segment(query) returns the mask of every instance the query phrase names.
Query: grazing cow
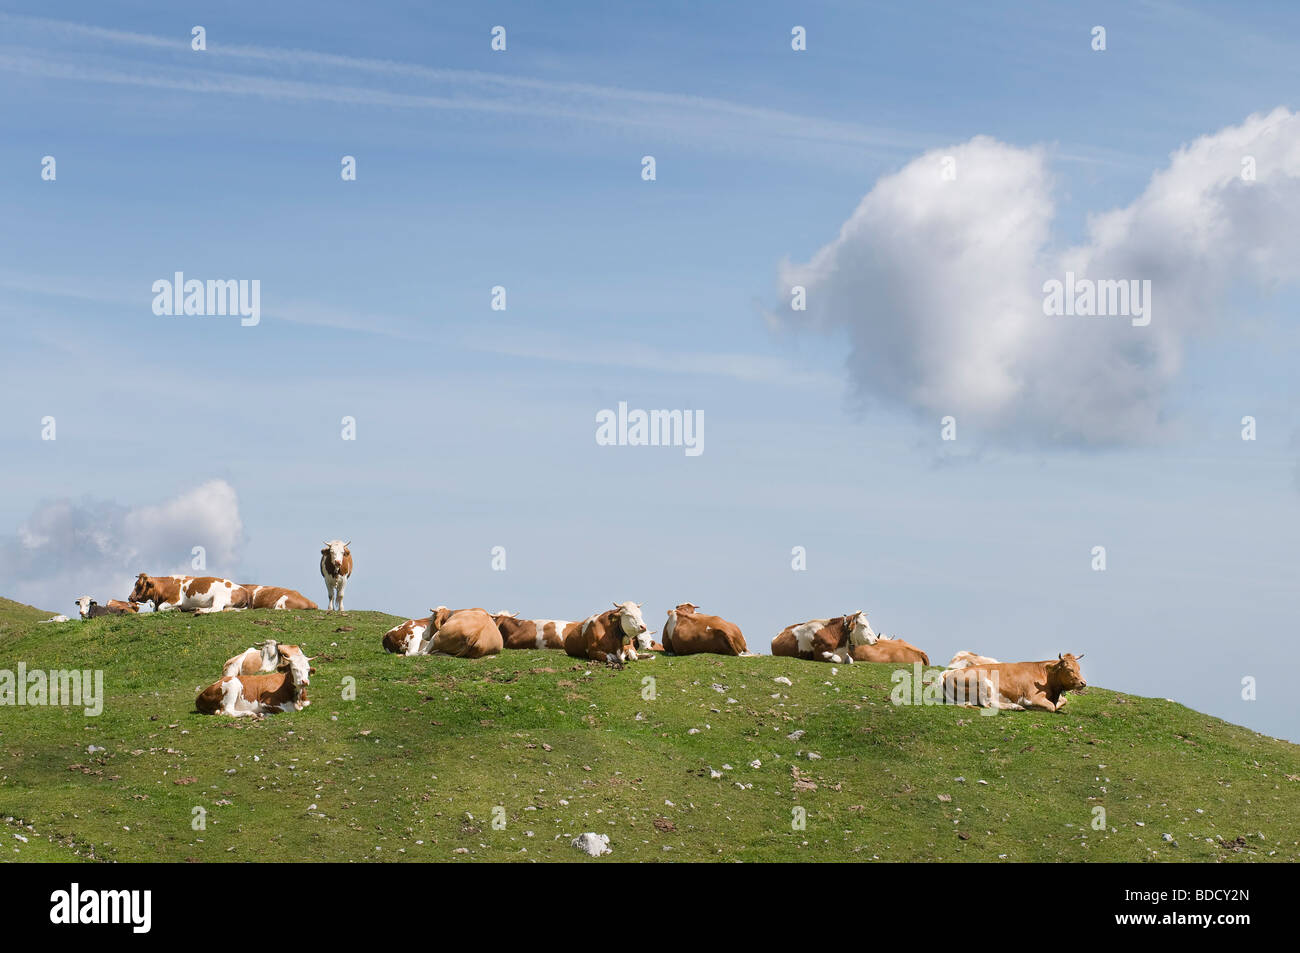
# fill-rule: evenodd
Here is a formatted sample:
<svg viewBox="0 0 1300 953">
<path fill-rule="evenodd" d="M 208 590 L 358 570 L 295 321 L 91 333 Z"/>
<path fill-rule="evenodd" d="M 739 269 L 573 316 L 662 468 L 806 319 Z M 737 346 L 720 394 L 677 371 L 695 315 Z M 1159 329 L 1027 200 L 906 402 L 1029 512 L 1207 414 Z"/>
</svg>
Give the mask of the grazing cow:
<svg viewBox="0 0 1300 953">
<path fill-rule="evenodd" d="M 350 541 L 331 540 L 324 543 L 321 553 L 320 570 L 327 587 L 328 609 L 342 612 L 344 591 L 348 580 L 353 570 L 353 562 L 349 547 Z"/>
<path fill-rule="evenodd" d="M 481 608 L 450 610 L 443 605 L 431 611 L 428 633 L 420 654 L 443 655 L 466 658 L 478 658 L 499 653 L 503 646 L 501 633 L 490 615 Z"/>
<path fill-rule="evenodd" d="M 947 666 L 947 670 L 960 670 L 974 665 L 999 664 L 997 659 L 980 655 L 964 650 L 956 653 Z"/>
<path fill-rule="evenodd" d="M 565 631 L 576 623 L 558 620 L 527 620 L 517 618 L 516 613 L 500 612 L 492 617 L 502 635 L 504 649 L 556 649 L 563 650 Z"/>
<path fill-rule="evenodd" d="M 141 572 L 129 598 L 131 602 L 152 602 L 156 611 L 176 609 L 202 614 L 219 612 L 235 606 L 231 605 L 240 598 L 241 587 L 227 579 L 216 577 L 192 577 L 175 575 L 164 577 L 153 577 Z"/>
<path fill-rule="evenodd" d="M 310 704 L 307 695 L 310 674 L 315 671 L 309 665 L 311 660 L 296 646 L 280 645 L 281 660 L 275 671 L 267 674 L 246 674 L 224 675 L 197 696 L 195 704 L 198 711 L 205 714 L 226 714 L 234 717 L 257 716 L 285 711 L 301 710 Z"/>
<path fill-rule="evenodd" d="M 136 610 L 129 610 L 112 604 L 114 600 L 107 606 L 102 606 L 88 596 L 83 596 L 74 602 L 78 607 L 79 613 L 83 620 L 114 615 L 124 615 Z"/>
<path fill-rule="evenodd" d="M 668 617 L 662 633 L 664 651 L 679 655 L 707 653 L 735 656 L 750 654 L 740 628 L 734 624 L 715 615 L 701 614 L 696 611 L 698 607 L 691 603 L 682 603 L 667 613 Z"/>
<path fill-rule="evenodd" d="M 574 624 L 566 628 L 564 648 L 569 656 L 601 662 L 619 662 L 637 659 L 637 650 L 649 651 L 653 644 L 640 610 L 640 603 L 629 602 L 613 603 L 614 608 L 589 617 L 580 624 Z"/>
<path fill-rule="evenodd" d="M 835 662 L 852 662 L 851 650 L 857 646 L 873 644 L 879 639 L 871 628 L 865 612 L 859 611 L 839 617 L 813 620 L 789 626 L 771 641 L 771 655 Z M 839 651 L 847 647 L 849 651 Z"/>
<path fill-rule="evenodd" d="M 316 610 L 318 605 L 295 590 L 279 587 L 242 584 L 239 588 L 241 592 L 236 594 L 232 603 L 232 608 L 284 610 Z"/>
<path fill-rule="evenodd" d="M 927 667 L 931 663 L 927 653 L 902 639 L 886 637 L 882 633 L 875 643 L 858 645 L 853 647 L 850 654 L 852 661 L 859 662 L 886 663 L 910 663 L 919 662 Z"/>
<path fill-rule="evenodd" d="M 973 665 L 966 668 L 945 670 L 941 676 L 945 703 L 1014 710 L 1037 709 L 1051 712 L 1060 711 L 1065 705 L 1064 693 L 1087 687 L 1077 661 L 1082 657 L 1067 653 L 1058 655 L 1058 659 L 1038 662 L 1001 663 Z"/>
<path fill-rule="evenodd" d="M 125 601 L 114 599 L 110 599 L 107 606 L 110 610 L 115 609 L 119 609 L 125 612 L 135 614 L 139 612 L 139 605 L 134 602 Z"/>
<path fill-rule="evenodd" d="M 270 639 L 256 644 L 244 652 L 226 661 L 222 671 L 223 676 L 260 674 L 275 671 L 286 657 L 295 653 L 302 653 L 299 647 L 278 644 L 276 640 Z"/>
<path fill-rule="evenodd" d="M 432 616 L 421 619 L 410 619 L 392 628 L 383 636 L 382 644 L 385 651 L 402 655 L 411 656 L 420 654 L 423 638 L 429 627 Z"/>
</svg>

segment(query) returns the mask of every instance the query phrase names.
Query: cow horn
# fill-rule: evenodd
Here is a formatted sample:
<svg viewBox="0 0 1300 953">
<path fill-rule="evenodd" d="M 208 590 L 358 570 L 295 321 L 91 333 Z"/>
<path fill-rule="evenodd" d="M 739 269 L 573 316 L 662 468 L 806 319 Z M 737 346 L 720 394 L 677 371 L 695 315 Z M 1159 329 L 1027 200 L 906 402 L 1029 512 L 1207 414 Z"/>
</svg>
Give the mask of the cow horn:
<svg viewBox="0 0 1300 953">
<path fill-rule="evenodd" d="M 639 608 L 643 606 L 643 603 L 636 603 L 636 606 Z"/>
<path fill-rule="evenodd" d="M 611 604 L 616 608 L 621 608 L 623 605 L 615 601 Z"/>
<path fill-rule="evenodd" d="M 1083 658 L 1084 656 L 1085 655 L 1081 654 L 1077 656 L 1076 655 L 1076 660 Z"/>
<path fill-rule="evenodd" d="M 350 545 L 351 541 L 349 540 L 344 544 L 345 546 L 345 548 L 350 547 Z"/>
</svg>

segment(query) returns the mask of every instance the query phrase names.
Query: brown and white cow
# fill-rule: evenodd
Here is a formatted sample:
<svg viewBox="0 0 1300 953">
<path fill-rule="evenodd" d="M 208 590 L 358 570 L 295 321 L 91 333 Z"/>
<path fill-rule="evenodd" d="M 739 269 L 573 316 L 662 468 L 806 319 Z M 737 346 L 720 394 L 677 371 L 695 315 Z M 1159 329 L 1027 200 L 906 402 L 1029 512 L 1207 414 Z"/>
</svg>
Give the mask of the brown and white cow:
<svg viewBox="0 0 1300 953">
<path fill-rule="evenodd" d="M 110 599 L 106 606 L 111 610 L 119 609 L 126 613 L 137 614 L 139 610 L 139 604 L 132 602 L 114 599 Z"/>
<path fill-rule="evenodd" d="M 970 651 L 963 650 L 956 653 L 950 661 L 947 667 L 948 670 L 960 670 L 974 665 L 989 664 L 999 664 L 997 659 L 980 655 Z"/>
<path fill-rule="evenodd" d="M 619 662 L 637 659 L 637 650 L 650 652 L 652 642 L 641 612 L 641 604 L 629 601 L 622 603 L 613 603 L 614 608 L 589 617 L 580 624 L 571 624 L 566 630 L 563 647 L 569 656 L 601 662 Z"/>
<path fill-rule="evenodd" d="M 443 605 L 431 611 L 429 627 L 420 654 L 445 655 L 472 659 L 500 653 L 503 646 L 502 636 L 491 616 L 481 608 L 450 611 Z"/>
<path fill-rule="evenodd" d="M 533 620 L 519 619 L 515 613 L 499 612 L 492 617 L 502 635 L 504 648 L 509 649 L 556 649 L 563 650 L 565 631 L 578 623 L 561 620 Z"/>
<path fill-rule="evenodd" d="M 310 660 L 298 646 L 280 645 L 281 660 L 274 672 L 263 674 L 244 674 L 226 675 L 206 688 L 197 696 L 195 704 L 198 711 L 205 714 L 226 714 L 234 717 L 258 716 L 280 712 L 301 710 L 310 704 L 307 695 L 310 674 L 314 671 L 310 666 Z"/>
<path fill-rule="evenodd" d="M 420 654 L 423 641 L 433 616 L 420 619 L 410 619 L 390 629 L 383 636 L 382 645 L 386 652 L 409 656 Z"/>
<path fill-rule="evenodd" d="M 294 653 L 302 654 L 298 646 L 280 645 L 274 638 L 256 644 L 242 653 L 227 660 L 222 669 L 223 676 L 236 675 L 250 675 L 271 672 L 279 668 L 283 660 Z"/>
<path fill-rule="evenodd" d="M 251 584 L 240 584 L 240 591 L 233 597 L 232 608 L 282 610 L 315 610 L 319 606 L 298 591 L 286 588 Z"/>
<path fill-rule="evenodd" d="M 816 619 L 788 626 L 772 640 L 771 651 L 773 655 L 842 663 L 852 661 L 851 650 L 857 646 L 874 644 L 879 638 L 870 627 L 865 611 L 860 611 L 829 619 Z"/>
<path fill-rule="evenodd" d="M 928 667 L 930 661 L 927 653 L 903 639 L 887 637 L 882 633 L 875 643 L 854 646 L 850 653 L 851 660 L 857 662 L 886 663 L 911 663 L 918 662 Z"/>
<path fill-rule="evenodd" d="M 200 614 L 218 612 L 235 607 L 231 604 L 238 599 L 241 587 L 229 580 L 219 577 L 199 577 L 177 576 L 153 577 L 141 572 L 129 598 L 131 602 L 152 602 L 156 611 L 175 609 L 194 612 Z"/>
<path fill-rule="evenodd" d="M 321 551 L 320 571 L 327 587 L 328 610 L 344 611 L 343 603 L 344 591 L 348 580 L 353 570 L 353 559 L 349 549 L 350 541 L 345 542 L 337 539 L 325 542 Z"/>
<path fill-rule="evenodd" d="M 1067 653 L 1058 655 L 1058 659 L 1038 662 L 979 664 L 960 669 L 943 670 L 941 677 L 945 703 L 1012 710 L 1037 709 L 1052 712 L 1060 711 L 1066 703 L 1065 693 L 1087 687 L 1077 661 L 1082 657 Z"/>
<path fill-rule="evenodd" d="M 682 603 L 667 613 L 668 617 L 662 633 L 663 650 L 678 655 L 706 653 L 736 656 L 749 655 L 746 643 L 740 628 L 734 624 L 715 615 L 697 613 L 698 607 L 691 603 Z"/>
</svg>

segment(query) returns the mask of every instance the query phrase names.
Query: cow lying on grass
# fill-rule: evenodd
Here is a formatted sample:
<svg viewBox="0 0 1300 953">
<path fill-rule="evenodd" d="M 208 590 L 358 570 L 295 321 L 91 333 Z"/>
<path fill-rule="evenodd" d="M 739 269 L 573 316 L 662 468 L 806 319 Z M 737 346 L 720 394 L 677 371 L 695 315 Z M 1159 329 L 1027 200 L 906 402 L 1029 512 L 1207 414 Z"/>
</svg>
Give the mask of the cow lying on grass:
<svg viewBox="0 0 1300 953">
<path fill-rule="evenodd" d="M 882 634 L 875 643 L 854 646 L 847 660 L 855 662 L 888 663 L 910 663 L 919 662 L 928 667 L 930 661 L 927 653 L 903 639 L 888 637 Z"/>
<path fill-rule="evenodd" d="M 388 630 L 383 637 L 382 645 L 386 652 L 409 656 L 420 654 L 422 643 L 432 618 L 432 616 L 421 619 L 410 619 Z"/>
<path fill-rule="evenodd" d="M 563 650 L 565 634 L 580 623 L 558 620 L 530 620 L 518 618 L 515 613 L 500 612 L 491 616 L 502 636 L 504 649 L 556 649 Z"/>
<path fill-rule="evenodd" d="M 278 669 L 285 658 L 295 653 L 301 654 L 301 648 L 289 645 L 280 645 L 274 638 L 256 644 L 244 652 L 227 660 L 222 669 L 223 676 L 238 675 L 248 675 L 272 672 Z"/>
<path fill-rule="evenodd" d="M 431 611 L 431 615 L 423 643 L 419 649 L 420 654 L 443 655 L 465 658 L 477 658 L 500 653 L 503 646 L 501 633 L 490 615 L 484 609 L 476 608 L 452 611 L 443 605 Z"/>
<path fill-rule="evenodd" d="M 638 603 L 630 602 L 614 603 L 614 608 L 589 617 L 579 625 L 571 625 L 566 632 L 563 648 L 569 656 L 611 663 L 637 659 L 637 650 L 650 651 L 652 643 Z"/>
<path fill-rule="evenodd" d="M 772 640 L 771 649 L 772 655 L 840 663 L 852 660 L 850 653 L 859 646 L 874 644 L 879 638 L 871 628 L 865 612 L 859 611 L 844 616 L 827 619 L 817 619 L 789 626 Z"/>
<path fill-rule="evenodd" d="M 1066 703 L 1065 693 L 1086 687 L 1076 656 L 1068 653 L 1059 655 L 1056 661 L 978 664 L 959 669 L 947 669 L 940 675 L 945 703 L 1013 710 L 1036 709 L 1053 712 L 1060 711 Z"/>
<path fill-rule="evenodd" d="M 973 665 L 988 664 L 999 664 L 997 659 L 980 655 L 970 651 L 963 650 L 956 653 L 948 664 L 947 669 L 952 670 L 964 669 Z"/>
<path fill-rule="evenodd" d="M 219 612 L 231 607 L 243 588 L 227 579 L 216 577 L 193 577 L 177 575 L 154 577 L 140 572 L 129 599 L 133 603 L 151 602 L 156 612 L 177 609 L 201 614 Z"/>
<path fill-rule="evenodd" d="M 749 655 L 744 636 L 738 626 L 715 615 L 697 613 L 698 607 L 691 603 L 683 603 L 668 612 L 668 618 L 662 633 L 664 651 L 678 655 L 706 653 L 734 656 Z"/>
<path fill-rule="evenodd" d="M 275 672 L 264 674 L 248 674 L 226 675 L 203 690 L 196 698 L 195 707 L 202 714 L 225 714 L 233 717 L 254 716 L 301 710 L 310 704 L 307 695 L 310 674 L 314 672 L 309 660 L 298 646 L 285 645 L 279 647 L 281 659 Z"/>
<path fill-rule="evenodd" d="M 318 610 L 318 605 L 296 590 L 280 587 L 265 586 L 250 584 L 242 584 L 232 596 L 231 608 L 286 610 Z"/>
<path fill-rule="evenodd" d="M 81 619 L 85 620 L 104 616 L 132 614 L 138 612 L 138 606 L 131 603 L 125 603 L 118 600 L 111 600 L 107 606 L 102 606 L 88 596 L 84 596 L 75 601 L 78 608 Z"/>
</svg>

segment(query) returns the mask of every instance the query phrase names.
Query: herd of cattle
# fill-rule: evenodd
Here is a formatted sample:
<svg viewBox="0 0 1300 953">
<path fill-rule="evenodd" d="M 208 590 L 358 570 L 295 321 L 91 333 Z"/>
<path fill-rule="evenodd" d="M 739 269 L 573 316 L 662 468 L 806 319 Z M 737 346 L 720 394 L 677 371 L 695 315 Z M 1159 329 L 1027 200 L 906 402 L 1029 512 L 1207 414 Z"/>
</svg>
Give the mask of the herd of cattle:
<svg viewBox="0 0 1300 953">
<path fill-rule="evenodd" d="M 577 658 L 618 666 L 657 654 L 750 656 L 744 635 L 736 624 L 684 602 L 669 611 L 659 641 L 654 640 L 641 612 L 641 604 L 627 601 L 578 621 L 521 619 L 513 611 L 491 614 L 480 608 L 452 610 L 440 605 L 425 618 L 407 620 L 382 635 L 382 648 L 401 656 L 440 655 L 476 659 L 511 649 L 555 649 Z M 1066 653 L 1047 661 L 1008 663 L 963 650 L 935 678 L 943 702 L 1003 709 L 1061 711 L 1068 692 L 1086 687 L 1075 655 Z M 306 696 L 312 662 L 299 647 L 267 640 L 226 661 L 221 677 L 197 696 L 196 707 L 202 713 L 253 716 L 300 709 L 310 704 Z M 99 605 L 87 596 L 76 601 L 83 618 L 138 612 L 141 603 L 150 603 L 155 611 L 181 610 L 202 613 L 256 609 L 317 609 L 317 605 L 297 591 L 280 587 L 240 584 L 219 577 L 155 576 L 140 573 L 128 600 Z M 863 611 L 817 619 L 787 626 L 771 642 L 772 655 L 842 664 L 861 662 L 930 665 L 928 654 L 904 640 L 875 633 Z M 343 594 L 354 565 L 348 542 L 331 540 L 321 550 L 320 571 L 326 585 L 330 610 L 343 611 Z"/>
</svg>

